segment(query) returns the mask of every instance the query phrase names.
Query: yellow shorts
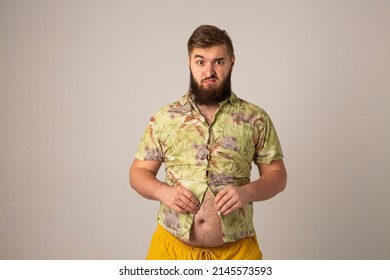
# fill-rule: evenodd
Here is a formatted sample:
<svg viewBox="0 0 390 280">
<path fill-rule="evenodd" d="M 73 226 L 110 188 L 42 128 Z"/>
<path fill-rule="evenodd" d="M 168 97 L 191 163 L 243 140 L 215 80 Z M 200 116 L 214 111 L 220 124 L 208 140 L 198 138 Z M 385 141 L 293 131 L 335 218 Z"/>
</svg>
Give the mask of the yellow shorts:
<svg viewBox="0 0 390 280">
<path fill-rule="evenodd" d="M 152 238 L 149 250 L 146 259 L 149 260 L 262 260 L 262 253 L 259 247 L 256 236 L 251 236 L 231 243 L 227 243 L 221 246 L 208 248 L 200 247 L 193 247 L 184 243 L 168 232 L 159 224 Z"/>
</svg>

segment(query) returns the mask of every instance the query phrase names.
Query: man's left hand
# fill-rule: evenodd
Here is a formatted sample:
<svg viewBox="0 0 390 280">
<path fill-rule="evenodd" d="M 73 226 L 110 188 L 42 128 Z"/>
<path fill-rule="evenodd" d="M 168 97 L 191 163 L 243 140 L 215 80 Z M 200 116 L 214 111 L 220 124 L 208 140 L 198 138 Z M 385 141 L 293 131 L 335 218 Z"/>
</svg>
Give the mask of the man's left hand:
<svg viewBox="0 0 390 280">
<path fill-rule="evenodd" d="M 243 186 L 227 186 L 221 190 L 217 195 L 215 199 L 215 206 L 216 210 L 222 215 L 227 215 L 243 207 L 250 202 L 250 198 L 248 193 Z"/>
</svg>

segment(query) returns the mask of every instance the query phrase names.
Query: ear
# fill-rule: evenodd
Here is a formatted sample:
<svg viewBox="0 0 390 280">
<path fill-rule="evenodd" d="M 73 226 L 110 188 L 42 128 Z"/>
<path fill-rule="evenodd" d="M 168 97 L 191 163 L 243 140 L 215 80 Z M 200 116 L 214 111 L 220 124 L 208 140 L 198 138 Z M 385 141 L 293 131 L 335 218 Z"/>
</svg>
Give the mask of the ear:
<svg viewBox="0 0 390 280">
<path fill-rule="evenodd" d="M 191 58 L 189 54 L 188 59 L 188 67 L 191 74 Z"/>
<path fill-rule="evenodd" d="M 235 55 L 233 55 L 231 59 L 232 67 L 232 69 L 235 63 Z"/>
</svg>

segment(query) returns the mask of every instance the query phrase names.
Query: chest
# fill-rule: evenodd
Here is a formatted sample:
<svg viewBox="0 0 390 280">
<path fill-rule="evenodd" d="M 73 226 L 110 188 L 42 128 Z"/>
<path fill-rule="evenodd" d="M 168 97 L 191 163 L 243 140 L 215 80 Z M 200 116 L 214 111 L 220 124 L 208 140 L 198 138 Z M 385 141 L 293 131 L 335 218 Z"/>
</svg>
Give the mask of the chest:
<svg viewBox="0 0 390 280">
<path fill-rule="evenodd" d="M 218 107 L 199 107 L 200 112 L 202 116 L 206 119 L 207 122 L 210 126 L 213 122 L 215 117 L 215 115 L 218 109 Z"/>
</svg>

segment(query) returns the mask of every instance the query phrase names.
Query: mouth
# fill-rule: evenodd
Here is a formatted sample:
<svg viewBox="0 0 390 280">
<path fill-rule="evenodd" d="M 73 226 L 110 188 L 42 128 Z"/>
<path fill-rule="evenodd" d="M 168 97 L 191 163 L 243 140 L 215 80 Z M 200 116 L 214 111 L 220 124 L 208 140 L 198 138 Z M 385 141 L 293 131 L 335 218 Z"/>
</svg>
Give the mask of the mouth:
<svg viewBox="0 0 390 280">
<path fill-rule="evenodd" d="M 209 78 L 204 80 L 203 80 L 202 84 L 206 85 L 210 85 L 216 83 L 217 81 L 217 79 L 213 78 Z"/>
</svg>

